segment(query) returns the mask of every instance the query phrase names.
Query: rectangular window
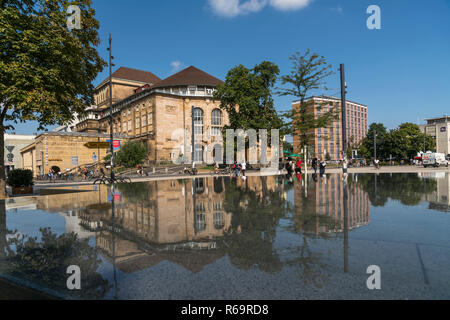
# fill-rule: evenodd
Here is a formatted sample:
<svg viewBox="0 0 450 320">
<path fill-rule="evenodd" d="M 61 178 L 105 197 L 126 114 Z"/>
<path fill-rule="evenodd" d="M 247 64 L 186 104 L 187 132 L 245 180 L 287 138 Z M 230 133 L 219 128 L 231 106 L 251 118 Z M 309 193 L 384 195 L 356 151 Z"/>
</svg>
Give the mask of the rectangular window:
<svg viewBox="0 0 450 320">
<path fill-rule="evenodd" d="M 194 133 L 197 135 L 202 135 L 203 133 L 203 125 L 195 125 L 194 128 Z"/>
<path fill-rule="evenodd" d="M 128 131 L 131 131 L 132 129 L 132 120 L 128 120 Z"/>
<path fill-rule="evenodd" d="M 136 118 L 135 119 L 135 124 L 136 128 L 140 128 L 140 118 L 138 117 Z"/>
<path fill-rule="evenodd" d="M 124 132 L 127 132 L 127 122 L 124 122 L 123 125 Z"/>
<path fill-rule="evenodd" d="M 147 118 L 144 114 L 144 116 L 142 116 L 142 127 L 143 127 L 147 126 L 147 120 L 146 122 Z"/>
<path fill-rule="evenodd" d="M 221 134 L 221 127 L 212 127 L 211 130 L 211 135 L 214 136 L 220 136 Z"/>
<path fill-rule="evenodd" d="M 150 113 L 148 115 L 148 124 L 151 125 L 153 124 L 153 115 L 154 114 Z"/>
</svg>

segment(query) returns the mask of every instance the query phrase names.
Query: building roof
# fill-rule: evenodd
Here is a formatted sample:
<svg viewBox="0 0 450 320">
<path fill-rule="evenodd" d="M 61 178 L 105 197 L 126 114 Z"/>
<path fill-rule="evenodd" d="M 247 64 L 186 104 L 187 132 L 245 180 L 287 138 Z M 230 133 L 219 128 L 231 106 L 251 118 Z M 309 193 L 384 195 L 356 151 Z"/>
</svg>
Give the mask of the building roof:
<svg viewBox="0 0 450 320">
<path fill-rule="evenodd" d="M 312 99 L 325 99 L 332 100 L 340 102 L 341 100 L 341 98 L 339 98 L 331 96 L 321 95 L 323 96 L 313 96 L 305 98 L 305 101 L 308 101 Z M 366 105 L 348 100 L 345 101 L 348 103 L 359 105 L 365 107 L 367 107 L 367 105 Z M 294 100 L 292 104 L 297 104 L 301 101 L 297 100 L 295 102 Z"/>
<path fill-rule="evenodd" d="M 119 69 L 115 71 L 112 75 L 113 78 L 117 78 L 137 81 L 145 83 L 154 84 L 162 80 L 151 72 L 125 67 L 120 67 Z"/>
<path fill-rule="evenodd" d="M 450 116 L 448 115 L 443 115 L 442 117 L 432 118 L 424 119 L 429 122 L 441 120 L 448 121 L 450 120 Z"/>
<path fill-rule="evenodd" d="M 153 88 L 169 87 L 178 86 L 200 85 L 216 87 L 219 84 L 224 83 L 221 80 L 193 66 L 187 68 L 159 82 L 154 85 Z"/>
<path fill-rule="evenodd" d="M 147 84 L 155 84 L 162 80 L 152 73 L 147 71 L 125 67 L 121 67 L 112 73 L 112 78 L 135 81 Z M 100 83 L 96 88 L 100 87 L 109 81 L 109 77 Z"/>
</svg>

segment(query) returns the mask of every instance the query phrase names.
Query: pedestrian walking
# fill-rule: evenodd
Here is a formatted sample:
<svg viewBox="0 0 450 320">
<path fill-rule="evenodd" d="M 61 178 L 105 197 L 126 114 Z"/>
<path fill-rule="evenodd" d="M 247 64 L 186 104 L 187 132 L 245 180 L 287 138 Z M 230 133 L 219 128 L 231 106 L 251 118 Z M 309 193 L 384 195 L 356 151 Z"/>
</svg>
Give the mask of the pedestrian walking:
<svg viewBox="0 0 450 320">
<path fill-rule="evenodd" d="M 343 170 L 343 173 L 346 174 L 347 174 L 348 166 L 346 158 L 345 160 L 344 158 L 342 166 Z"/>
<path fill-rule="evenodd" d="M 215 174 L 219 174 L 219 165 L 217 161 L 216 160 L 214 168 L 214 172 Z"/>
<path fill-rule="evenodd" d="M 245 178 L 246 166 L 246 162 L 244 162 L 246 161 L 242 162 L 241 167 L 242 174 Z"/>
<path fill-rule="evenodd" d="M 319 170 L 321 178 L 325 173 L 326 163 L 323 159 L 321 162 L 320 160 Z"/>
<path fill-rule="evenodd" d="M 235 176 L 236 178 L 239 177 L 240 172 L 239 171 L 239 167 L 236 161 L 233 166 L 235 172 Z"/>
<path fill-rule="evenodd" d="M 302 162 L 299 158 L 296 163 L 296 168 L 295 170 L 297 174 L 302 174 L 302 171 L 301 166 Z"/>
<path fill-rule="evenodd" d="M 317 174 L 317 169 L 318 159 L 316 158 L 315 157 L 312 161 L 312 166 L 314 170 L 314 174 Z"/>
</svg>

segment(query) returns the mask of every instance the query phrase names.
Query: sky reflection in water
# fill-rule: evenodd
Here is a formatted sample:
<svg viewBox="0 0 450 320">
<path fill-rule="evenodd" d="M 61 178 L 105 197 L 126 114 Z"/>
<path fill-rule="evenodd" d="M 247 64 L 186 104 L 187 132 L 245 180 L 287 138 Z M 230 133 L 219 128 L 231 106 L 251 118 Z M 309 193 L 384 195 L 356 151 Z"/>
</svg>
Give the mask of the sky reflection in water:
<svg viewBox="0 0 450 320">
<path fill-rule="evenodd" d="M 0 210 L 0 271 L 53 289 L 72 298 L 93 299 L 380 299 L 450 299 L 450 199 L 450 174 L 438 173 L 433 175 L 409 174 L 354 174 L 345 179 L 339 174 L 309 177 L 307 182 L 304 177 L 249 177 L 245 180 L 226 177 L 169 180 L 116 186 L 113 191 L 109 186 L 80 186 L 77 193 L 7 200 Z M 81 265 L 83 283 L 81 291 L 71 292 L 66 289 L 66 267 L 72 264 Z M 382 273 L 382 290 L 368 290 L 366 268 L 371 265 L 379 265 Z"/>
</svg>

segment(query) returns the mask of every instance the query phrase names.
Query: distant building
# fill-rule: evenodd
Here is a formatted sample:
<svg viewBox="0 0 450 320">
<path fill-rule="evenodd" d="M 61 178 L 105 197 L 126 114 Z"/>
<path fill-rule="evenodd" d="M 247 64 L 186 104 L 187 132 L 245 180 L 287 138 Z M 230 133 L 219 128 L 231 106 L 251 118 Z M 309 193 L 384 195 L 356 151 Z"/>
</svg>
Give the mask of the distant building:
<svg viewBox="0 0 450 320">
<path fill-rule="evenodd" d="M 193 66 L 191 66 L 163 80 L 158 80 L 153 74 L 125 68 L 121 68 L 113 74 L 117 79 L 113 78 L 113 131 L 127 135 L 131 141 L 140 141 L 147 146 L 148 154 L 148 161 L 152 163 L 175 160 L 181 155 L 186 155 L 190 160 L 192 141 L 192 108 L 194 112 L 195 150 L 196 161 L 201 162 L 213 163 L 216 151 L 222 153 L 222 129 L 228 122 L 228 115 L 220 109 L 220 102 L 212 99 L 215 88 L 223 81 Z M 109 99 L 109 78 L 96 88 L 95 100 L 99 108 L 90 111 L 90 117 L 80 121 L 76 126 L 75 131 L 110 133 Z M 179 135 L 173 140 L 175 130 L 187 132 Z M 124 81 L 125 77 L 142 80 Z"/>
<path fill-rule="evenodd" d="M 328 154 L 331 160 L 337 160 L 342 158 L 343 147 L 342 142 L 342 135 L 341 114 L 339 110 L 339 119 L 333 122 L 332 125 L 326 128 L 315 129 L 312 133 L 314 136 L 313 144 L 308 151 L 309 156 L 314 156 L 320 159 L 325 159 Z M 346 112 L 347 143 L 356 146 L 366 137 L 368 130 L 368 106 L 350 101 L 347 101 Z M 314 113 L 315 116 L 328 111 L 334 108 L 340 108 L 342 99 L 328 96 L 314 96 L 306 99 L 309 103 L 311 100 L 314 102 L 308 112 Z M 293 138 L 294 152 L 299 152 L 299 140 L 294 132 Z M 292 103 L 292 109 L 298 108 L 300 104 L 299 100 Z"/>
<path fill-rule="evenodd" d="M 195 132 L 194 154 L 196 162 L 214 163 L 214 159 L 222 159 L 223 153 L 222 128 L 229 123 L 228 114 L 220 108 L 220 101 L 213 101 L 213 94 L 217 86 L 223 81 L 193 66 L 191 66 L 162 80 L 150 72 L 122 67 L 112 74 L 113 132 L 130 141 L 139 141 L 146 145 L 148 150 L 147 163 L 157 163 L 178 160 L 183 154 L 185 161 L 191 161 L 192 149 L 192 132 Z M 109 96 L 110 84 L 108 77 L 95 88 L 94 100 L 95 105 L 87 108 L 84 116 L 76 115 L 72 123 L 57 128 L 50 134 L 40 135 L 36 140 L 35 146 L 31 145 L 21 151 L 27 155 L 26 165 L 33 168 L 34 173 L 45 173 L 54 166 L 63 169 L 76 167 L 76 163 L 80 164 L 91 163 L 92 151 L 78 148 L 80 141 L 87 142 L 105 141 L 110 131 L 110 100 Z M 46 139 L 51 142 L 43 150 Z M 82 156 L 74 154 L 83 150 Z M 77 143 L 75 137 L 79 137 Z"/>
<path fill-rule="evenodd" d="M 94 164 L 100 161 L 106 156 L 108 149 L 94 146 L 89 146 L 88 143 L 92 143 L 105 142 L 109 139 L 109 135 L 96 133 L 68 132 L 48 132 L 38 135 L 34 140 L 34 142 L 21 149 L 22 159 L 22 164 L 23 168 L 32 170 L 35 176 L 46 174 L 52 169 L 56 172 L 63 172 L 67 169 L 71 169 L 81 166 L 86 166 Z M 127 137 L 115 135 L 115 139 L 121 140 Z"/>
<path fill-rule="evenodd" d="M 446 155 L 450 155 L 450 116 L 445 115 L 445 116 L 437 118 L 427 119 L 427 124 L 419 126 L 422 132 L 424 132 L 429 135 L 432 136 L 436 143 L 436 152 L 445 154 Z"/>
<path fill-rule="evenodd" d="M 24 135 L 4 134 L 4 144 L 5 148 L 4 153 L 4 159 L 6 175 L 11 170 L 15 169 L 19 169 L 23 168 L 22 162 L 22 158 L 20 150 L 28 145 L 33 142 L 35 136 L 31 135 Z"/>
</svg>

